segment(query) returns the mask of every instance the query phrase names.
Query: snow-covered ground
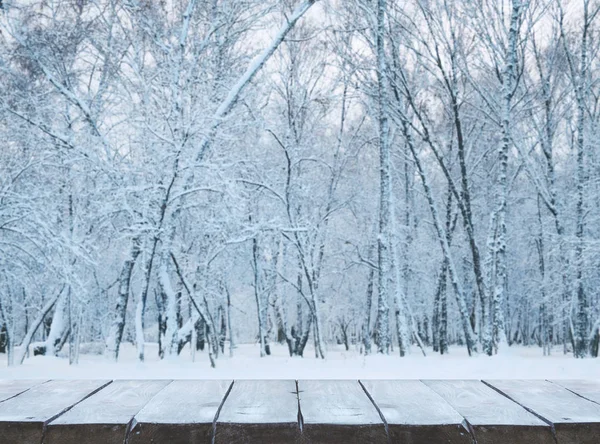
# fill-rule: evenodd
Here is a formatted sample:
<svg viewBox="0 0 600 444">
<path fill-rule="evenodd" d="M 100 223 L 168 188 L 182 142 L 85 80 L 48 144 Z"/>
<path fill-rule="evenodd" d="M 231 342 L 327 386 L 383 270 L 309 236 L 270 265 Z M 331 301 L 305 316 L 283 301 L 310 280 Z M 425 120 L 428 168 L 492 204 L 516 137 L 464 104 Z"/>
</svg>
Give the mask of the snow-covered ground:
<svg viewBox="0 0 600 444">
<path fill-rule="evenodd" d="M 463 348 L 451 348 L 449 355 L 441 356 L 431 352 L 424 358 L 419 349 L 414 348 L 408 357 L 400 358 L 396 355 L 384 356 L 378 355 L 362 356 L 356 351 L 345 352 L 342 347 L 329 347 L 326 360 L 315 359 L 313 350 L 307 348 L 304 358 L 289 358 L 286 347 L 277 345 L 272 346 L 273 355 L 260 359 L 258 345 L 240 345 L 235 351 L 234 357 L 223 356 L 219 358 L 215 369 L 210 368 L 206 353 L 198 353 L 194 363 L 187 348 L 178 358 L 160 361 L 157 356 L 157 344 L 147 344 L 147 361 L 141 364 L 135 360 L 135 348 L 129 344 L 123 344 L 120 361 L 114 364 L 101 355 L 81 354 L 79 365 L 69 366 L 68 359 L 60 357 L 34 357 L 26 359 L 22 366 L 6 367 L 6 355 L 0 354 L 0 379 L 26 379 L 30 378 L 67 379 L 279 379 L 458 379 L 466 378 L 554 379 L 600 379 L 600 359 L 575 359 L 570 355 L 564 356 L 558 348 L 548 357 L 543 357 L 540 348 L 512 347 L 493 357 L 482 355 L 469 358 Z"/>
</svg>

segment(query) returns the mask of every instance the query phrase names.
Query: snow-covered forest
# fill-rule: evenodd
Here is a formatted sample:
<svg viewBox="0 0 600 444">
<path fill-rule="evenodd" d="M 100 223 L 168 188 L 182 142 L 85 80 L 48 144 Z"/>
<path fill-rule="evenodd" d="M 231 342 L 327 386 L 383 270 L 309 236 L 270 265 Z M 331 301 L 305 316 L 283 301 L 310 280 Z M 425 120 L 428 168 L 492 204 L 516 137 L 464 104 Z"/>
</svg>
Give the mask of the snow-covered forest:
<svg viewBox="0 0 600 444">
<path fill-rule="evenodd" d="M 134 343 L 140 361 L 151 351 L 166 359 L 185 351 L 217 366 L 221 355 L 236 354 L 236 344 L 258 343 L 266 360 L 276 342 L 284 344 L 291 355 L 324 358 L 334 344 L 369 354 L 448 353 L 450 346 L 464 347 L 470 355 L 500 353 L 511 345 L 539 346 L 539 354 L 563 352 L 578 357 L 599 357 L 600 327 L 600 0 L 0 0 L 0 353 L 7 353 L 8 365 L 18 365 L 34 354 L 52 355 L 67 351 L 71 363 L 77 363 L 81 347 L 93 345 L 110 360 L 118 360 L 121 343 Z"/>
</svg>

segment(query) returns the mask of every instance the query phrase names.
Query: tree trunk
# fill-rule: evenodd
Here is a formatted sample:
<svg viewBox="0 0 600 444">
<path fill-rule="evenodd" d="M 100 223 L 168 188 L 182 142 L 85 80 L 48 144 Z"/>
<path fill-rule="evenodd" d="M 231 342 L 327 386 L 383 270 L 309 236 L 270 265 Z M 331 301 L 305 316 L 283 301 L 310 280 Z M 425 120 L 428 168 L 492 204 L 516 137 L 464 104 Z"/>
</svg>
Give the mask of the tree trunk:
<svg viewBox="0 0 600 444">
<path fill-rule="evenodd" d="M 0 300 L 0 323 L 3 327 L 2 333 L 4 342 L 4 348 L 7 355 L 7 366 L 12 366 L 14 363 L 14 341 L 13 337 L 14 331 L 12 327 L 12 323 L 9 316 L 6 312 L 1 299 Z"/>
<path fill-rule="evenodd" d="M 266 347 L 267 349 L 266 328 L 266 320 L 264 316 L 266 312 L 264 305 L 261 277 L 261 271 L 258 247 L 258 240 L 253 237 L 252 244 L 254 279 L 254 287 L 255 299 L 257 310 L 258 330 L 260 349 L 260 356 L 264 358 L 267 354 Z"/>
<path fill-rule="evenodd" d="M 585 209 L 584 194 L 586 184 L 585 151 L 585 120 L 586 114 L 585 91 L 588 74 L 588 30 L 590 23 L 588 7 L 589 3 L 587 0 L 584 4 L 584 26 L 581 44 L 580 63 L 578 78 L 572 79 L 575 81 L 577 114 L 576 127 L 576 166 L 577 187 L 576 200 L 576 234 L 575 257 L 576 279 L 575 285 L 576 295 L 576 318 L 573 356 L 579 358 L 585 357 L 588 352 L 588 330 L 589 326 L 588 311 L 588 302 L 583 280 L 584 254 Z"/>
<path fill-rule="evenodd" d="M 370 330 L 372 305 L 374 289 L 374 268 L 370 266 L 369 268 L 366 297 L 365 320 L 364 319 L 363 329 L 362 336 L 363 334 L 364 354 L 368 356 L 371 352 L 371 328 Z"/>
<path fill-rule="evenodd" d="M 377 0 L 376 44 L 378 99 L 379 162 L 380 166 L 379 227 L 377 239 L 378 245 L 378 284 L 377 329 L 377 348 L 379 353 L 389 354 L 391 342 L 389 308 L 390 288 L 393 284 L 392 275 L 392 264 L 390 248 L 391 236 L 390 204 L 391 196 L 391 167 L 388 112 L 387 107 L 386 87 L 385 32 L 386 0 Z"/>
<path fill-rule="evenodd" d="M 496 208 L 493 213 L 492 217 L 496 222 L 489 227 L 495 234 L 493 244 L 494 253 L 492 265 L 493 273 L 491 342 L 484 351 L 488 354 L 497 353 L 499 348 L 506 343 L 504 308 L 506 296 L 505 291 L 507 283 L 507 272 L 506 253 L 507 231 L 506 221 L 508 194 L 508 158 L 511 141 L 510 129 L 511 125 L 511 114 L 512 100 L 517 79 L 517 47 L 520 24 L 523 6 L 520 0 L 513 0 L 507 52 L 505 61 L 506 67 L 503 76 L 502 86 L 503 90 L 502 129 L 502 139 L 498 154 L 498 172 L 496 188 Z"/>
<path fill-rule="evenodd" d="M 61 292 L 56 303 L 49 334 L 47 338 L 41 354 L 55 356 L 62 348 L 66 339 L 66 335 L 68 335 L 69 328 L 65 321 L 65 312 L 67 308 L 67 294 L 62 292 Z"/>
<path fill-rule="evenodd" d="M 448 237 L 440 221 L 426 173 L 422 165 L 413 143 L 408 123 L 400 108 L 399 112 L 403 134 L 406 140 L 406 144 L 409 149 L 414 161 L 419 175 L 421 179 L 426 198 L 432 215 L 433 222 L 442 250 L 445 259 L 448 263 L 448 268 L 450 280 L 455 293 L 468 352 L 470 356 L 477 350 L 477 339 L 470 322 L 468 309 L 464 292 L 461 286 L 448 241 Z"/>
<path fill-rule="evenodd" d="M 167 327 L 165 312 L 165 306 L 166 298 L 165 294 L 161 291 L 155 289 L 155 300 L 157 308 L 157 327 L 158 349 L 158 355 L 161 360 L 165 357 L 165 335 Z"/>
<path fill-rule="evenodd" d="M 141 251 L 139 239 L 134 239 L 131 248 L 131 256 L 125 262 L 119 278 L 119 287 L 116 307 L 113 321 L 107 341 L 105 353 L 109 357 L 114 361 L 118 360 L 120 345 L 125 325 L 127 309 L 130 293 L 131 279 L 135 263 Z"/>
<path fill-rule="evenodd" d="M 145 357 L 145 352 L 144 347 L 145 343 L 144 330 L 144 320 L 148 293 L 150 288 L 150 284 L 154 260 L 158 242 L 158 237 L 155 237 L 152 241 L 152 247 L 150 256 L 144 263 L 144 275 L 142 283 L 142 288 L 137 302 L 135 320 L 136 342 L 139 362 L 143 362 Z"/>
<path fill-rule="evenodd" d="M 304 327 L 304 329 L 301 333 L 301 337 L 299 339 L 296 344 L 296 349 L 295 354 L 299 356 L 303 357 L 304 350 L 308 341 L 308 340 L 312 326 L 312 315 L 309 315 L 308 319 Z"/>
<path fill-rule="evenodd" d="M 0 324 L 0 353 L 6 353 L 8 338 L 8 333 L 7 326 L 5 323 L 1 323 L 3 324 Z"/>
<path fill-rule="evenodd" d="M 231 315 L 231 299 L 229 289 L 225 288 L 227 299 L 227 328 L 229 332 L 229 353 L 230 357 L 233 357 L 235 345 L 232 326 Z"/>
</svg>

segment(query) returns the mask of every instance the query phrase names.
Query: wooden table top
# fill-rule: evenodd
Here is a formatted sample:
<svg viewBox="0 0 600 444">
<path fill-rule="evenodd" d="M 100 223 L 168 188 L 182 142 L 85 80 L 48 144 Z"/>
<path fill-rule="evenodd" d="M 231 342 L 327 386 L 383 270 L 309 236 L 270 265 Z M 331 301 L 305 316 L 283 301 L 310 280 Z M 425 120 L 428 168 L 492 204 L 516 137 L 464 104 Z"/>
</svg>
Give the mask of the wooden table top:
<svg viewBox="0 0 600 444">
<path fill-rule="evenodd" d="M 314 443 L 501 444 L 537 443 L 568 444 L 600 444 L 600 380 L 593 380 L 298 380 L 49 380 L 0 380 L 0 444 L 118 444 L 153 443 L 176 444 L 205 443 Z"/>
</svg>

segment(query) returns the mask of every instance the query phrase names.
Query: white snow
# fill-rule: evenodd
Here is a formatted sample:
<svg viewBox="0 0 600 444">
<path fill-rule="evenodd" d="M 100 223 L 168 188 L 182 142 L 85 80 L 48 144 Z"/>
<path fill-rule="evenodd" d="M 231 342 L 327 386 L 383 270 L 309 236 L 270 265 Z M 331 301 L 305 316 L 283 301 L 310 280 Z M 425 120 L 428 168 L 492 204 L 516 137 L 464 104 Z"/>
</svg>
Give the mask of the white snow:
<svg viewBox="0 0 600 444">
<path fill-rule="evenodd" d="M 138 379 L 486 379 L 600 379 L 600 359 L 575 359 L 570 355 L 563 355 L 561 349 L 555 349 L 550 357 L 542 356 L 541 348 L 511 347 L 505 349 L 502 354 L 491 357 L 482 354 L 469 358 L 464 347 L 450 347 L 450 354 L 443 356 L 431 352 L 425 357 L 415 348 L 408 357 L 373 355 L 366 357 L 353 350 L 347 352 L 341 347 L 329 347 L 326 360 L 314 359 L 314 349 L 307 347 L 304 358 L 287 356 L 287 346 L 271 345 L 272 355 L 264 358 L 259 358 L 259 345 L 242 344 L 236 348 L 234 357 L 229 358 L 226 343 L 226 353 L 217 360 L 215 369 L 210 368 L 206 350 L 196 354 L 196 361 L 192 363 L 189 347 L 174 359 L 160 361 L 157 356 L 157 344 L 146 343 L 146 362 L 140 364 L 136 359 L 136 348 L 128 343 L 122 343 L 119 363 L 111 362 L 103 356 L 81 353 L 79 365 L 70 366 L 66 358 L 37 356 L 26 359 L 22 366 L 6 367 L 6 355 L 0 353 L 0 379 L 36 379 L 40 378 L 57 379 Z"/>
</svg>

